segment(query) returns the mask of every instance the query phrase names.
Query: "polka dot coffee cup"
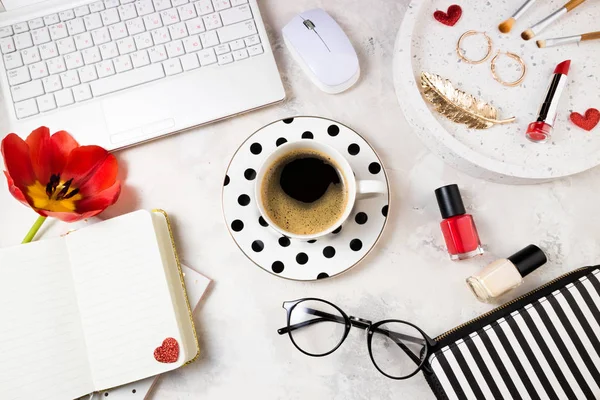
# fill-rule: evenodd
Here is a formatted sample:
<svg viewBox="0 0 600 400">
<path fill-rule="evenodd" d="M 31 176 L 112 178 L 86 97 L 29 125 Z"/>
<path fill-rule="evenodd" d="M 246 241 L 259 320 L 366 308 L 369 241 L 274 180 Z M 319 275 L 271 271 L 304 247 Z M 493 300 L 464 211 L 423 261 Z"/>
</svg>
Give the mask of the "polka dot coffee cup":
<svg viewBox="0 0 600 400">
<path fill-rule="evenodd" d="M 298 141 L 296 142 L 286 143 L 278 147 L 267 157 L 261 166 L 257 175 L 255 186 L 255 197 L 257 200 L 257 206 L 260 213 L 269 226 L 281 234 L 289 238 L 307 241 L 316 239 L 332 233 L 346 221 L 351 214 L 357 198 L 362 197 L 374 196 L 387 194 L 387 187 L 385 182 L 373 180 L 357 180 L 351 166 L 342 154 L 330 146 L 316 141 Z M 343 181 L 347 194 L 347 201 L 345 209 L 339 218 L 327 228 L 319 232 L 311 234 L 298 234 L 287 231 L 275 223 L 269 216 L 263 203 L 262 189 L 265 177 L 270 168 L 275 162 L 289 153 L 304 150 L 311 150 L 323 154 L 333 161 L 331 164 L 337 171 L 338 175 Z"/>
</svg>

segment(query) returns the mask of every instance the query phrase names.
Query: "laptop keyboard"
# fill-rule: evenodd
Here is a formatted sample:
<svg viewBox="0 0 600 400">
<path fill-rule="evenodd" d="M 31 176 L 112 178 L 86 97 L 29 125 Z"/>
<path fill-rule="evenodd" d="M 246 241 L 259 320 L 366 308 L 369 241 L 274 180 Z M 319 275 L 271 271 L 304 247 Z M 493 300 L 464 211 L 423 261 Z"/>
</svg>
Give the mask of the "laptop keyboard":
<svg viewBox="0 0 600 400">
<path fill-rule="evenodd" d="M 17 117 L 21 119 L 71 105 L 132 87 L 214 64 L 222 66 L 264 53 L 248 0 L 104 0 L 9 26 L 0 27 L 0 49 L 2 53 Z"/>
</svg>

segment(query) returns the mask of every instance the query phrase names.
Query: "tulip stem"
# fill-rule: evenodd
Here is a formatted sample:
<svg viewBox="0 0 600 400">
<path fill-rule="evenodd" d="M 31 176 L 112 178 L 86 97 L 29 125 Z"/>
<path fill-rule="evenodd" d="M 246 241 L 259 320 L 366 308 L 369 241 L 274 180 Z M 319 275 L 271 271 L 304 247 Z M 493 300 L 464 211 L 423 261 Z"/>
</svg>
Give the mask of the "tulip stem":
<svg viewBox="0 0 600 400">
<path fill-rule="evenodd" d="M 25 237 L 22 242 L 22 244 L 28 243 L 31 242 L 47 218 L 43 216 L 39 216 Z"/>
</svg>

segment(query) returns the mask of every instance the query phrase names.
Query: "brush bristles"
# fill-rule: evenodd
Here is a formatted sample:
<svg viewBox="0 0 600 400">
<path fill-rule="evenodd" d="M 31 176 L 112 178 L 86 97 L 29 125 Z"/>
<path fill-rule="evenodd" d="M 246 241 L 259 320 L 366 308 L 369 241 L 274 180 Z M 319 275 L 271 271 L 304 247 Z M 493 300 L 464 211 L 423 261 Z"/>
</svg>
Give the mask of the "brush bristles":
<svg viewBox="0 0 600 400">
<path fill-rule="evenodd" d="M 515 19 L 511 17 L 511 18 L 508 19 L 499 24 L 498 28 L 500 32 L 504 33 L 505 34 L 510 32 L 512 28 L 515 21 Z"/>
<path fill-rule="evenodd" d="M 521 34 L 522 39 L 527 40 L 529 40 L 535 36 L 534 32 L 530 29 L 529 29 L 525 31 Z"/>
<path fill-rule="evenodd" d="M 544 40 L 540 40 L 536 41 L 536 43 L 538 48 L 542 48 L 546 47 L 546 41 Z"/>
</svg>

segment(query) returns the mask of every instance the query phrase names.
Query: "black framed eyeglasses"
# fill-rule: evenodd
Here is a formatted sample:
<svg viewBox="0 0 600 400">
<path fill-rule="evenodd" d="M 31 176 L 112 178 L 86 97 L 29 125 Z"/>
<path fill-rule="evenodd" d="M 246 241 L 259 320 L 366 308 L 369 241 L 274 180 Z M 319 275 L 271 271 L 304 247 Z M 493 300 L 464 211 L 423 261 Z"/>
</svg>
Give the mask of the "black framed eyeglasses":
<svg viewBox="0 0 600 400">
<path fill-rule="evenodd" d="M 384 320 L 374 323 L 368 320 L 348 315 L 337 306 L 325 300 L 314 298 L 306 298 L 297 300 L 284 302 L 283 307 L 287 313 L 287 326 L 278 330 L 279 335 L 288 334 L 295 347 L 304 354 L 315 357 L 322 357 L 330 354 L 339 348 L 349 334 L 351 327 L 355 327 L 366 330 L 367 336 L 367 345 L 370 357 L 377 370 L 388 378 L 399 380 L 410 378 L 423 369 L 427 370 L 426 361 L 432 349 L 437 343 L 418 327 L 406 321 L 390 319 Z"/>
</svg>

